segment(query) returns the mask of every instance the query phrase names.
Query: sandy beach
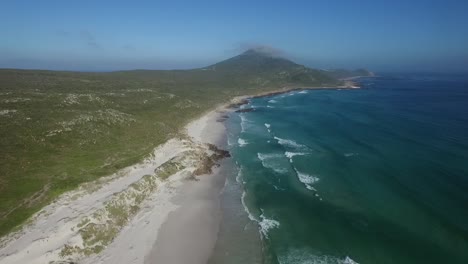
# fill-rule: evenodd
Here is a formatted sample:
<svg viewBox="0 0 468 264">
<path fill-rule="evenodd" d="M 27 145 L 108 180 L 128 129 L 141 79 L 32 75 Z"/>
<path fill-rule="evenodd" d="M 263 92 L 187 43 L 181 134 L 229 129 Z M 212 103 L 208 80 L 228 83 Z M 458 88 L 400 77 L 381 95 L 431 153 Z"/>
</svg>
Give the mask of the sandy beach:
<svg viewBox="0 0 468 264">
<path fill-rule="evenodd" d="M 219 196 L 224 184 L 224 177 L 214 168 L 213 173 L 195 176 L 192 175 L 201 162 L 200 157 L 211 154 L 212 150 L 208 148 L 206 143 L 221 145 L 224 141 L 225 129 L 223 123 L 217 121 L 222 112 L 212 111 L 186 126 L 187 139 L 172 139 L 155 149 L 151 156 L 140 163 L 126 168 L 112 175 L 82 186 L 76 190 L 66 193 L 40 211 L 21 230 L 11 234 L 0 241 L 0 264 L 28 263 L 32 264 L 55 263 L 157 263 L 206 263 L 215 244 L 220 220 Z M 120 209 L 131 208 L 138 208 L 137 212 L 125 214 L 125 225 L 113 226 L 115 215 L 107 211 L 110 207 L 118 205 Z M 165 180 L 156 176 L 155 172 L 169 162 L 177 161 L 183 167 Z M 115 237 L 105 238 L 97 237 L 101 230 L 103 234 L 115 233 Z M 93 232 L 91 240 L 88 231 Z M 93 253 L 100 248 L 98 253 Z"/>
</svg>

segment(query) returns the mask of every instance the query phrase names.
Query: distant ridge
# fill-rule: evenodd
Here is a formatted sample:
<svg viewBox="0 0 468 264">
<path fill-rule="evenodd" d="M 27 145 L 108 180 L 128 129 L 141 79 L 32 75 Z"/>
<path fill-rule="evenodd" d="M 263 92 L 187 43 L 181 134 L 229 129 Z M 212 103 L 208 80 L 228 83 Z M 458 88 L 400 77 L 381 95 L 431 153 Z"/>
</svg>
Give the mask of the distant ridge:
<svg viewBox="0 0 468 264">
<path fill-rule="evenodd" d="M 266 49 L 250 49 L 241 54 L 202 69 L 218 72 L 220 74 L 224 74 L 232 76 L 239 76 L 239 78 L 248 78 L 250 83 L 254 83 L 258 85 L 265 85 L 269 83 L 279 83 L 304 86 L 331 85 L 339 83 L 336 78 L 327 74 L 327 72 L 322 70 L 312 69 L 294 62 L 282 57 L 278 54 L 273 53 Z"/>
<path fill-rule="evenodd" d="M 341 69 L 335 70 L 322 70 L 310 68 L 296 63 L 284 57 L 280 51 L 268 47 L 252 48 L 238 55 L 206 67 L 187 70 L 132 70 L 96 73 L 92 72 L 85 72 L 30 70 L 0 69 L 0 81 L 9 88 L 19 85 L 17 75 L 22 75 L 25 80 L 37 78 L 39 73 L 62 78 L 66 76 L 71 78 L 75 75 L 91 75 L 95 78 L 107 78 L 113 80 L 124 78 L 129 80 L 150 82 L 152 87 L 158 88 L 171 89 L 176 87 L 198 89 L 215 88 L 220 90 L 241 89 L 250 89 L 262 91 L 287 87 L 305 88 L 322 87 L 334 87 L 346 85 L 344 79 L 359 76 L 373 76 L 373 72 L 363 69 L 350 71 Z M 66 82 L 68 86 L 82 86 L 79 84 Z"/>
</svg>

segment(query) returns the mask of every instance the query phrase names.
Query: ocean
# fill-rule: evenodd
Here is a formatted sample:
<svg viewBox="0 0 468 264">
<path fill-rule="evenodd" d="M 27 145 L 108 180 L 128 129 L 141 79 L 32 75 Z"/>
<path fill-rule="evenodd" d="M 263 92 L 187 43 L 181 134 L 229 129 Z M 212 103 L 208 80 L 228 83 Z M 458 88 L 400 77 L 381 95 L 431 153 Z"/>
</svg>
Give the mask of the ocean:
<svg viewBox="0 0 468 264">
<path fill-rule="evenodd" d="M 240 263 L 295 264 L 324 263 L 363 264 L 468 263 L 468 77 L 457 75 L 411 74 L 383 74 L 378 77 L 358 79 L 362 89 L 329 89 L 297 91 L 273 96 L 252 99 L 242 108 L 255 108 L 252 112 L 232 113 L 226 124 L 228 128 L 228 147 L 232 155 L 231 168 L 222 197 L 223 219 L 215 252 L 210 263 Z"/>
</svg>

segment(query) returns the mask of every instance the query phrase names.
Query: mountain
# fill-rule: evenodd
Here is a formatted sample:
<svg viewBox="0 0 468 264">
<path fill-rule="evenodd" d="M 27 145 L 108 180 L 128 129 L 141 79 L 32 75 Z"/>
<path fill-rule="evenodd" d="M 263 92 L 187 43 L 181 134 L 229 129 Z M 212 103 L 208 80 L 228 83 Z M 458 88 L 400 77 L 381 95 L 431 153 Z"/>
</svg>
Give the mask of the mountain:
<svg viewBox="0 0 468 264">
<path fill-rule="evenodd" d="M 338 84 L 338 81 L 332 76 L 328 75 L 326 71 L 313 69 L 303 66 L 264 50 L 251 49 L 239 55 L 204 68 L 204 70 L 208 70 L 231 77 L 235 76 L 240 80 L 246 81 L 250 84 L 263 86 L 281 84 L 285 86 L 309 86 L 332 85 Z"/>
<path fill-rule="evenodd" d="M 250 49 L 241 54 L 217 63 L 212 65 L 206 68 L 218 71 L 228 71 L 234 73 L 255 73 L 281 71 L 304 67 L 293 62 L 283 58 L 270 53 L 253 49 Z"/>
</svg>

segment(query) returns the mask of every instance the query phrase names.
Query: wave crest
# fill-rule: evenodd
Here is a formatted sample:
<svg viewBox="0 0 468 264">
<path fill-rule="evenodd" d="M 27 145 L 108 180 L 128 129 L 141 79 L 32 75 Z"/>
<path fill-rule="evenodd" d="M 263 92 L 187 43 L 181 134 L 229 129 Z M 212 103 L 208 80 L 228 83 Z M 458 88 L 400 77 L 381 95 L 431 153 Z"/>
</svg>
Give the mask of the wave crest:
<svg viewBox="0 0 468 264">
<path fill-rule="evenodd" d="M 241 138 L 239 138 L 238 141 L 238 145 L 241 147 L 245 146 L 245 145 L 249 144 L 247 141 Z"/>
<path fill-rule="evenodd" d="M 261 221 L 259 222 L 260 230 L 261 234 L 266 238 L 269 238 L 268 235 L 269 230 L 276 228 L 279 228 L 280 224 L 279 222 L 273 219 L 266 218 L 263 214 L 261 216 L 260 214 Z"/>
<path fill-rule="evenodd" d="M 263 167 L 270 169 L 278 173 L 286 173 L 287 171 L 287 169 L 282 167 L 279 167 L 275 161 L 275 159 L 279 159 L 284 157 L 283 154 L 273 153 L 266 154 L 264 153 L 257 153 L 258 160 L 259 159 L 262 163 Z"/>
<path fill-rule="evenodd" d="M 301 182 L 305 185 L 307 189 L 311 190 L 316 191 L 316 190 L 312 185 L 319 181 L 320 180 L 318 177 L 304 173 L 301 172 L 296 169 L 295 170 L 297 175 L 300 182 Z"/>
<path fill-rule="evenodd" d="M 308 148 L 307 147 L 294 141 L 294 140 L 280 138 L 275 136 L 274 139 L 275 139 L 279 142 L 278 143 L 286 147 L 302 149 Z"/>
<path fill-rule="evenodd" d="M 278 256 L 278 262 L 281 264 L 299 263 L 302 264 L 360 264 L 353 260 L 348 256 L 342 258 L 334 256 L 326 255 L 318 255 L 310 253 L 305 250 L 294 249 L 290 250 L 285 254 Z"/>
<path fill-rule="evenodd" d="M 267 123 L 264 124 L 267 129 L 268 132 L 271 133 L 271 129 L 270 131 L 271 125 Z"/>
<path fill-rule="evenodd" d="M 247 205 L 246 204 L 246 200 L 245 202 L 246 196 L 247 195 L 245 191 L 242 193 L 241 202 L 242 204 L 246 213 L 247 213 L 248 217 L 251 221 L 255 221 L 258 222 L 257 220 L 250 211 Z"/>
<path fill-rule="evenodd" d="M 252 121 L 247 119 L 244 114 L 240 114 L 239 116 L 241 120 L 240 124 L 241 126 L 241 131 L 242 133 L 246 132 L 247 129 L 249 125 L 252 126 Z"/>
<path fill-rule="evenodd" d="M 307 155 L 307 153 L 299 152 L 291 152 L 287 151 L 286 150 L 285 155 L 289 160 L 292 164 L 293 160 L 292 161 L 293 157 L 298 156 L 302 156 Z"/>
</svg>

